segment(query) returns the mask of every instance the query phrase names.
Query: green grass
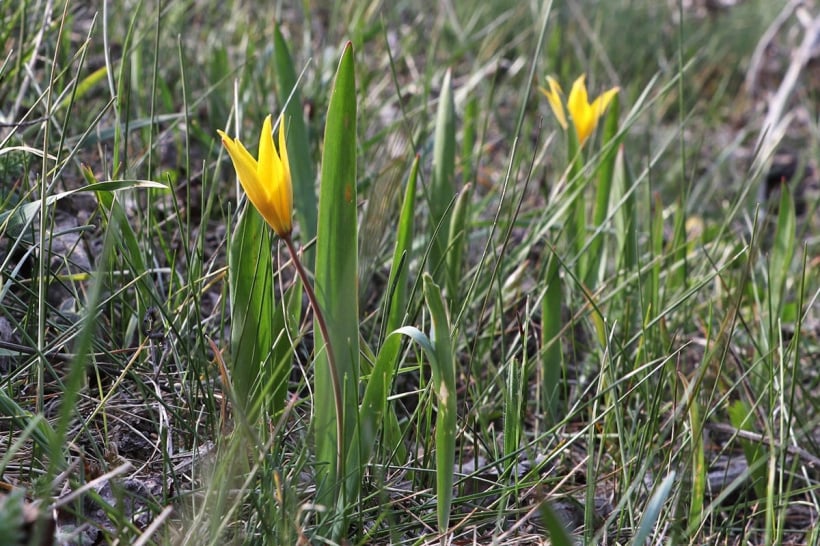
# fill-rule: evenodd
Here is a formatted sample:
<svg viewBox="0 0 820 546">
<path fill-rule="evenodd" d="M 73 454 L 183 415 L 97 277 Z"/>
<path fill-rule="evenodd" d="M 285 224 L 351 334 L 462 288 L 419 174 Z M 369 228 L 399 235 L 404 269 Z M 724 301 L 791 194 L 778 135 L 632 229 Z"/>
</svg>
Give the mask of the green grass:
<svg viewBox="0 0 820 546">
<path fill-rule="evenodd" d="M 301 4 L 266 10 L 251 2 L 107 2 L 100 13 L 80 3 L 25 1 L 0 6 L 0 328 L 0 538 L 19 536 L 25 504 L 39 507 L 35 533 L 47 533 L 54 512 L 62 543 L 179 544 L 475 544 L 818 543 L 820 394 L 820 252 L 818 196 L 797 186 L 761 205 L 755 202 L 770 159 L 755 154 L 767 93 L 775 93 L 803 30 L 793 15 L 777 35 L 753 96 L 742 87 L 754 48 L 786 3 L 752 0 L 707 16 L 669 2 L 433 2 Z M 285 110 L 296 206 L 293 238 L 314 283 L 342 374 L 344 442 L 339 445 L 325 343 L 306 304 L 287 249 L 248 206 L 215 130 L 239 136 L 253 154 L 263 118 Z M 592 97 L 616 85 L 622 91 L 582 150 L 563 133 L 538 88 L 551 73 L 567 88 L 583 72 Z M 782 141 L 809 163 L 820 148 L 815 84 L 805 71 L 787 108 L 796 115 Z"/>
</svg>

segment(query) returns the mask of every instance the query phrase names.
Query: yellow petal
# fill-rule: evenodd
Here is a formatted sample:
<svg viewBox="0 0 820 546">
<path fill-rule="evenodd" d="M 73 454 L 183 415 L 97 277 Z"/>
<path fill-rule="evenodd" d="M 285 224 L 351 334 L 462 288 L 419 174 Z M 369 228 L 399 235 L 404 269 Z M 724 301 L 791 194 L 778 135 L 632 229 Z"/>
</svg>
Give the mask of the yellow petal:
<svg viewBox="0 0 820 546">
<path fill-rule="evenodd" d="M 259 156 L 258 177 L 264 188 L 266 199 L 263 208 L 257 207 L 277 234 L 281 236 L 290 232 L 290 223 L 283 211 L 280 200 L 282 181 L 282 170 L 280 160 L 273 143 L 271 115 L 267 115 L 264 121 L 259 143 Z"/>
<path fill-rule="evenodd" d="M 567 101 L 567 107 L 571 116 L 574 118 L 577 114 L 583 114 L 585 110 L 589 109 L 588 95 L 585 84 L 585 75 L 581 75 L 574 82 Z"/>
<path fill-rule="evenodd" d="M 583 145 L 595 127 L 596 119 L 588 100 L 587 90 L 585 84 L 585 75 L 581 75 L 574 83 L 571 90 L 568 98 L 567 105 L 575 129 L 579 144 Z"/>
<path fill-rule="evenodd" d="M 563 129 L 566 130 L 568 125 L 562 101 L 562 97 L 563 93 L 560 86 L 555 79 L 550 76 L 547 76 L 547 81 L 550 89 L 540 88 L 539 89 L 547 98 L 551 108 L 556 118 Z"/>
<path fill-rule="evenodd" d="M 252 204 L 258 208 L 260 203 L 264 203 L 265 199 L 264 191 L 259 182 L 257 174 L 257 162 L 247 151 L 238 139 L 232 139 L 222 131 L 218 131 L 223 143 L 231 158 L 239 180 L 247 195 Z"/>
<path fill-rule="evenodd" d="M 240 182 L 251 203 L 260 213 L 267 222 L 272 225 L 270 215 L 269 199 L 263 183 L 258 177 L 258 164 L 238 139 L 232 139 L 222 131 L 218 131 L 231 158 Z"/>
<path fill-rule="evenodd" d="M 271 116 L 269 114 L 264 120 L 259 139 L 259 145 L 258 149 L 259 159 L 257 170 L 258 177 L 264 188 L 265 192 L 269 200 L 272 193 L 273 186 L 272 181 L 276 179 L 278 158 L 273 144 Z"/>
<path fill-rule="evenodd" d="M 218 130 L 220 136 L 224 145 L 230 156 L 240 178 L 248 171 L 255 173 L 257 168 L 257 162 L 248 152 L 238 139 L 233 139 L 222 131 Z"/>
<path fill-rule="evenodd" d="M 605 112 L 607 108 L 616 93 L 617 94 L 619 91 L 619 87 L 615 87 L 603 93 L 603 94 L 596 98 L 592 105 L 592 109 L 595 114 L 596 118 L 600 118 Z"/>
</svg>

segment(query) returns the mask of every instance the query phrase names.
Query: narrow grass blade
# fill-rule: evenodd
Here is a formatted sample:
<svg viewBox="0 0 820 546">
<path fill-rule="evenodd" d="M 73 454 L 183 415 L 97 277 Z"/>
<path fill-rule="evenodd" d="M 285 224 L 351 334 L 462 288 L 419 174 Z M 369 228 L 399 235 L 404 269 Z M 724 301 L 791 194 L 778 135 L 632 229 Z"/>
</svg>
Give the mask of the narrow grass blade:
<svg viewBox="0 0 820 546">
<path fill-rule="evenodd" d="M 668 274 L 666 285 L 677 290 L 685 291 L 688 283 L 687 243 L 686 224 L 687 212 L 685 209 L 685 200 L 683 196 L 679 196 L 674 216 L 671 241 L 667 245 L 670 262 L 677 265 L 668 268 Z"/>
<path fill-rule="evenodd" d="M 445 304 L 440 288 L 429 274 L 425 274 L 423 289 L 432 324 L 430 338 L 436 357 L 431 362 L 433 385 L 438 400 L 435 438 L 436 460 L 437 521 L 443 544 L 448 530 L 453 491 L 457 414 L 457 397 L 455 381 L 455 363 L 452 351 L 451 333 Z"/>
<path fill-rule="evenodd" d="M 794 253 L 796 228 L 795 209 L 793 197 L 787 185 L 782 184 L 781 195 L 774 241 L 769 260 L 769 304 L 773 319 L 780 318 L 784 291 Z"/>
<path fill-rule="evenodd" d="M 61 109 L 68 107 L 74 102 L 78 102 L 85 98 L 97 85 L 99 82 L 104 80 L 108 75 L 108 70 L 107 66 L 102 66 L 81 80 L 78 84 L 75 93 L 66 97 L 59 103 L 58 108 Z"/>
<path fill-rule="evenodd" d="M 102 207 L 108 212 L 107 219 L 109 226 L 112 222 L 117 228 L 115 232 L 119 239 L 119 248 L 127 252 L 127 259 L 132 265 L 135 271 L 145 271 L 146 267 L 137 237 L 126 216 L 124 211 L 111 190 L 99 187 L 102 183 L 98 181 L 90 169 L 84 167 L 81 171 L 90 188 L 100 188 L 95 190 L 95 194 Z"/>
<path fill-rule="evenodd" d="M 430 212 L 430 232 L 436 234 L 432 240 L 428 266 L 438 284 L 449 286 L 451 282 L 445 281 L 451 273 L 445 270 L 445 261 L 448 245 L 448 229 L 450 222 L 448 208 L 455 195 L 454 181 L 455 161 L 455 112 L 450 69 L 445 74 L 442 84 L 436 120 L 434 149 L 432 182 L 428 196 Z"/>
<path fill-rule="evenodd" d="M 0 475 L 4 474 L 8 465 L 31 437 L 41 450 L 45 451 L 49 444 L 48 438 L 55 434 L 43 416 L 30 414 L 21 408 L 0 389 L 0 415 L 9 417 L 11 422 L 21 430 L 12 443 L 6 447 L 6 451 L 0 458 Z M 25 419 L 20 418 L 25 415 Z"/>
<path fill-rule="evenodd" d="M 764 460 L 768 458 L 767 449 L 760 443 L 742 439 L 740 441 L 750 471 L 755 493 L 760 501 L 765 499 L 767 494 L 767 467 Z M 752 410 L 744 400 L 737 400 L 729 406 L 728 412 L 731 424 L 736 429 L 755 433 L 754 416 Z"/>
<path fill-rule="evenodd" d="M 90 192 L 95 192 L 103 205 L 110 210 L 115 207 L 114 192 L 119 190 L 136 189 L 168 189 L 167 185 L 145 180 L 117 180 L 113 181 L 94 182 L 82 187 L 71 190 L 50 195 L 46 198 L 44 205 L 40 199 L 16 206 L 9 211 L 0 212 L 0 227 L 13 235 L 17 235 L 22 227 L 30 225 L 38 214 L 42 206 L 50 207 L 59 201 L 77 193 Z"/>
<path fill-rule="evenodd" d="M 344 395 L 344 438 L 336 438 L 336 411 L 333 404 L 333 387 L 326 354 L 321 339 L 316 335 L 315 395 L 317 400 L 315 422 L 317 457 L 321 467 L 319 501 L 325 504 L 336 496 L 337 483 L 345 469 L 336 469 L 337 441 L 345 454 L 351 448 L 358 409 L 359 339 L 358 325 L 357 244 L 356 116 L 357 112 L 353 53 L 352 45 L 348 42 L 344 49 L 338 68 L 329 106 L 325 131 L 319 204 L 315 281 L 318 302 L 325 315 Z M 349 482 L 359 485 L 358 468 L 352 468 Z"/>
<path fill-rule="evenodd" d="M 613 219 L 614 232 L 617 244 L 615 252 L 615 262 L 618 268 L 631 272 L 637 264 L 636 256 L 637 252 L 637 221 L 635 209 L 635 202 L 634 181 L 629 170 L 623 147 L 619 147 L 615 159 L 613 170 L 611 193 L 611 206 L 615 209 Z"/>
<path fill-rule="evenodd" d="M 254 422 L 261 402 L 258 398 L 260 374 L 263 362 L 267 362 L 272 343 L 273 325 L 272 257 L 271 252 L 270 230 L 255 208 L 248 206 L 240 218 L 232 237 L 229 258 L 229 273 L 231 324 L 231 349 L 232 383 L 235 397 L 250 422 Z"/>
<path fill-rule="evenodd" d="M 121 267 L 123 262 L 136 275 L 137 294 L 141 297 L 137 297 L 137 316 L 142 317 L 146 309 L 160 299 L 149 276 L 140 274 L 148 269 L 147 260 L 144 254 L 144 247 L 129 221 L 128 215 L 121 203 L 120 194 L 107 190 L 96 190 L 95 194 L 102 207 L 107 213 L 106 221 L 108 225 L 107 230 L 111 230 L 114 234 L 116 251 L 106 255 L 106 262 L 99 262 L 105 270 L 111 270 L 113 260 L 122 260 L 115 267 Z"/>
<path fill-rule="evenodd" d="M 664 234 L 663 204 L 660 197 L 656 194 L 653 213 L 651 218 L 650 235 L 650 255 L 651 265 L 649 269 L 649 275 L 648 282 L 644 283 L 646 291 L 645 295 L 643 299 L 644 304 L 643 315 L 645 320 L 651 316 L 650 313 L 658 313 L 661 309 L 661 280 L 660 282 L 662 264 L 660 258 L 663 254 Z"/>
<path fill-rule="evenodd" d="M 683 387 L 683 392 L 688 394 L 684 402 L 687 406 L 691 433 L 691 485 L 689 515 L 689 522 L 700 522 L 703 516 L 704 502 L 707 484 L 707 475 L 704 444 L 702 431 L 701 404 L 696 393 L 692 393 L 689 382 L 683 374 L 679 374 L 679 379 Z"/>
</svg>

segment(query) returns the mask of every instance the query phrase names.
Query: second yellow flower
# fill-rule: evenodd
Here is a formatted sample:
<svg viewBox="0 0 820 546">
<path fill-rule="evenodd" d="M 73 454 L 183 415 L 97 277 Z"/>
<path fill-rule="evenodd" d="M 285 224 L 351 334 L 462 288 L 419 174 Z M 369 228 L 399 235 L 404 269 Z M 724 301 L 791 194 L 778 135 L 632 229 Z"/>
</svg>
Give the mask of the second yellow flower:
<svg viewBox="0 0 820 546">
<path fill-rule="evenodd" d="M 581 75 L 573 84 L 567 101 L 566 106 L 577 134 L 578 142 L 582 146 L 592 133 L 597 125 L 599 119 L 605 111 L 615 94 L 619 91 L 618 87 L 613 88 L 600 95 L 590 104 L 585 83 L 585 75 Z M 539 88 L 542 93 L 547 97 L 552 110 L 558 121 L 565 131 L 568 127 L 568 123 L 563 101 L 563 92 L 560 86 L 554 78 L 547 76 L 549 89 Z"/>
</svg>

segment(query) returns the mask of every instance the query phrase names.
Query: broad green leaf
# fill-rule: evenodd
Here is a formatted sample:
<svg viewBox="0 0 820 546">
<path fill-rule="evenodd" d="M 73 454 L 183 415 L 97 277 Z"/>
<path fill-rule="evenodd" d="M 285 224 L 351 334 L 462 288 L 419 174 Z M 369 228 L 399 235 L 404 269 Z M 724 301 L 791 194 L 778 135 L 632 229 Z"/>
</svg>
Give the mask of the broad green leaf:
<svg viewBox="0 0 820 546">
<path fill-rule="evenodd" d="M 461 153 L 460 164 L 462 171 L 462 179 L 467 182 L 475 183 L 474 176 L 474 167 L 473 162 L 478 160 L 473 154 L 476 143 L 476 128 L 479 110 L 478 105 L 478 101 L 475 95 L 471 94 L 467 101 L 464 109 L 461 142 Z"/>
<path fill-rule="evenodd" d="M 401 335 L 406 335 L 418 341 L 417 330 L 411 327 L 404 327 L 395 330 L 388 335 L 382 345 L 369 378 L 366 382 L 366 387 L 359 414 L 358 431 L 359 445 L 358 452 L 352 450 L 348 458 L 348 466 L 368 461 L 376 444 L 378 430 L 385 419 L 391 419 L 391 426 L 398 426 L 398 422 L 388 405 L 388 398 L 395 374 L 397 360 L 401 346 Z M 392 438 L 390 449 L 395 449 L 400 438 Z"/>
<path fill-rule="evenodd" d="M 632 542 L 633 545 L 642 545 L 647 544 L 653 529 L 657 526 L 661 511 L 663 506 L 670 494 L 673 486 L 675 483 L 676 473 L 672 470 L 663 480 L 647 503 L 647 507 L 639 524 L 638 529 Z"/>
<path fill-rule="evenodd" d="M 688 248 L 687 241 L 686 224 L 687 212 L 681 197 L 679 197 L 674 215 L 671 241 L 668 244 L 670 264 L 676 264 L 667 268 L 666 286 L 670 288 L 674 288 L 682 291 L 686 290 L 688 281 L 687 262 L 687 252 Z"/>
<path fill-rule="evenodd" d="M 451 79 L 451 70 L 446 71 L 442 84 L 436 120 L 432 180 L 428 194 L 430 215 L 431 246 L 428 265 L 428 270 L 432 272 L 437 284 L 445 284 L 445 262 L 448 242 L 450 219 L 449 206 L 455 195 L 454 179 L 455 165 L 455 110 Z"/>
<path fill-rule="evenodd" d="M 584 197 L 584 191 L 588 181 L 583 168 L 585 164 L 583 149 L 579 143 L 575 125 L 571 123 L 566 133 L 568 167 L 566 172 L 567 186 L 565 199 L 569 200 L 570 204 L 566 224 L 566 239 L 574 250 L 577 257 L 575 273 L 580 279 L 584 278 L 588 256 L 582 253 L 586 238 L 586 204 Z"/>
<path fill-rule="evenodd" d="M 448 527 L 454 480 L 455 440 L 457 419 L 456 410 L 455 371 L 445 304 L 439 287 L 433 283 L 430 274 L 424 273 L 424 291 L 433 324 L 429 338 L 415 327 L 407 326 L 397 329 L 389 335 L 383 349 L 400 344 L 399 334 L 409 337 L 424 351 L 430 363 L 437 400 L 436 441 L 436 469 L 437 515 L 440 533 L 445 533 Z M 384 356 L 380 355 L 370 381 L 379 381 L 385 374 L 381 372 L 390 365 L 393 357 L 385 352 Z M 378 393 L 373 392 L 382 387 L 367 390 L 375 394 L 369 397 L 366 392 L 363 410 L 375 412 L 383 411 Z M 375 439 L 375 432 L 364 430 L 364 439 Z"/>
<path fill-rule="evenodd" d="M 388 280 L 389 292 L 387 317 L 385 331 L 397 330 L 402 324 L 407 308 L 407 289 L 408 265 L 411 261 L 412 243 L 414 232 L 414 220 L 416 185 L 419 163 L 419 156 L 416 156 L 410 171 L 400 214 L 391 268 Z"/>
<path fill-rule="evenodd" d="M 384 338 L 371 379 L 367 384 L 360 412 L 359 420 L 363 435 L 360 439 L 362 461 L 366 461 L 372 453 L 376 432 L 379 426 L 383 426 L 387 447 L 399 457 L 407 452 L 402 441 L 398 419 L 392 408 L 386 405 L 394 377 L 401 344 L 401 339 L 391 335 Z M 416 156 L 411 167 L 399 219 L 392 263 L 388 281 L 388 293 L 385 299 L 385 317 L 383 331 L 392 332 L 399 329 L 405 319 L 408 303 L 408 265 L 411 261 L 414 230 L 414 219 L 417 175 L 419 166 L 419 156 Z M 378 405 L 379 413 L 373 415 L 368 408 Z"/>
<path fill-rule="evenodd" d="M 344 396 L 344 438 L 336 439 L 336 412 L 333 402 L 333 387 L 323 340 L 316 336 L 315 390 L 316 401 L 315 428 L 317 456 L 320 465 L 319 502 L 328 504 L 336 497 L 338 480 L 345 474 L 345 469 L 336 469 L 337 441 L 341 443 L 343 453 L 349 453 L 358 412 L 359 336 L 358 328 L 357 201 L 356 161 L 357 141 L 356 117 L 357 111 L 353 51 L 349 41 L 342 54 L 331 96 L 324 137 L 316 251 L 315 290 L 320 308 L 324 312 Z M 347 482 L 361 485 L 357 475 L 360 469 L 350 468 Z"/>
<path fill-rule="evenodd" d="M 395 363 L 401 347 L 401 338 L 395 330 L 385 340 L 376 359 L 374 367 L 366 383 L 366 387 L 361 406 L 358 425 L 359 429 L 358 435 L 359 443 L 358 451 L 352 451 L 349 455 L 348 466 L 355 465 L 368 460 L 377 439 L 377 434 L 387 410 L 387 400 L 395 371 Z"/>
<path fill-rule="evenodd" d="M 237 402 L 245 413 L 249 422 L 253 423 L 258 415 L 261 364 L 269 359 L 273 338 L 273 314 L 272 263 L 270 231 L 262 216 L 251 206 L 247 206 L 241 216 L 231 239 L 229 259 L 229 284 L 230 288 L 232 385 Z"/>
<path fill-rule="evenodd" d="M 586 253 L 589 257 L 586 273 L 585 285 L 593 291 L 601 281 L 604 271 L 600 265 L 605 262 L 606 248 L 604 244 L 606 231 L 602 225 L 608 216 L 610 208 L 610 195 L 615 174 L 616 159 L 618 155 L 620 138 L 616 139 L 618 128 L 619 106 L 619 95 L 615 94 L 606 113 L 603 135 L 604 154 L 597 168 L 597 184 L 595 190 L 595 201 L 592 219 L 593 238 L 587 248 Z"/>
<path fill-rule="evenodd" d="M 457 394 L 455 380 L 455 362 L 452 351 L 451 331 L 444 300 L 440 288 L 429 274 L 424 274 L 423 290 L 431 321 L 431 333 L 430 338 L 436 358 L 430 358 L 433 386 L 437 400 L 437 413 L 435 430 L 436 468 L 437 520 L 440 534 L 445 534 L 448 530 L 453 491 L 457 420 Z"/>
<path fill-rule="evenodd" d="M 560 334 L 564 326 L 561 314 L 563 301 L 563 297 L 560 274 L 560 261 L 551 250 L 545 269 L 545 275 L 543 281 L 546 286 L 546 290 L 542 300 L 541 311 L 542 328 L 541 341 L 542 348 L 541 355 L 543 409 L 548 427 L 560 421 L 559 400 L 562 372 L 564 365 Z"/>
<path fill-rule="evenodd" d="M 659 313 L 662 308 L 661 303 L 661 276 L 662 260 L 660 259 L 663 254 L 664 232 L 663 204 L 659 195 L 655 195 L 653 212 L 651 217 L 650 236 L 650 255 L 648 259 L 651 263 L 649 270 L 648 282 L 642 284 L 646 294 L 643 299 L 643 315 L 646 319 L 650 318 L 652 313 Z"/>
<path fill-rule="evenodd" d="M 298 79 L 287 44 L 281 32 L 279 24 L 274 23 L 274 71 L 277 82 L 279 102 L 284 106 L 288 154 L 294 189 L 294 208 L 299 224 L 301 241 L 306 244 L 316 236 L 317 216 L 317 203 L 315 185 L 316 175 L 313 161 L 310 152 L 310 145 L 307 128 L 303 116 L 303 104 L 301 94 L 297 85 Z M 304 262 L 313 263 L 313 249 L 305 249 Z"/>
</svg>

